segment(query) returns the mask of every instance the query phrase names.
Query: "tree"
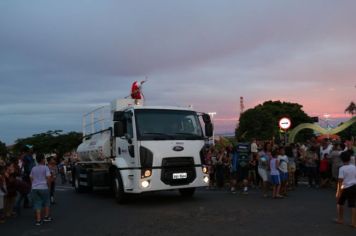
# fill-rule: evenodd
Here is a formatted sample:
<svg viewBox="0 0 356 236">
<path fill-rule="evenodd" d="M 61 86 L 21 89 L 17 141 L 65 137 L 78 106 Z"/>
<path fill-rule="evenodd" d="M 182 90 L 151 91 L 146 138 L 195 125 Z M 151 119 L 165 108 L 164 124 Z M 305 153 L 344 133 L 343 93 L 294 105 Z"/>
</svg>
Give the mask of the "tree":
<svg viewBox="0 0 356 236">
<path fill-rule="evenodd" d="M 356 115 L 356 104 L 352 101 L 349 105 L 345 110 L 345 113 L 347 113 L 351 114 L 352 117 L 355 113 Z"/>
<path fill-rule="evenodd" d="M 275 137 L 278 141 L 280 132 L 278 124 L 280 118 L 284 117 L 288 117 L 291 119 L 292 123 L 291 129 L 302 123 L 308 123 L 312 122 L 312 118 L 307 115 L 302 109 L 302 105 L 296 103 L 292 103 L 277 101 L 268 101 L 253 108 L 246 111 L 241 115 L 240 120 L 239 126 L 236 128 L 235 133 L 236 138 L 240 140 L 245 140 L 249 141 L 253 138 L 256 138 L 260 140 L 269 140 Z M 311 130 L 304 130 L 298 135 L 297 139 L 307 139 L 313 135 Z"/>
<path fill-rule="evenodd" d="M 5 143 L 4 143 L 0 141 L 0 157 L 1 157 L 5 158 L 7 155 L 8 151 Z"/>
<path fill-rule="evenodd" d="M 342 140 L 352 140 L 353 137 L 356 137 L 356 123 L 353 124 L 344 130 L 337 134 L 341 137 Z M 341 125 L 344 123 L 339 124 Z"/>
<path fill-rule="evenodd" d="M 47 154 L 54 153 L 58 155 L 56 156 L 62 157 L 64 153 L 69 152 L 78 147 L 82 140 L 82 134 L 75 132 L 70 132 L 66 134 L 62 134 L 63 130 L 50 130 L 44 133 L 35 134 L 31 137 L 16 140 L 14 148 L 14 152 L 18 154 L 22 151 L 25 145 L 32 145 L 35 152 L 39 152 Z"/>
</svg>

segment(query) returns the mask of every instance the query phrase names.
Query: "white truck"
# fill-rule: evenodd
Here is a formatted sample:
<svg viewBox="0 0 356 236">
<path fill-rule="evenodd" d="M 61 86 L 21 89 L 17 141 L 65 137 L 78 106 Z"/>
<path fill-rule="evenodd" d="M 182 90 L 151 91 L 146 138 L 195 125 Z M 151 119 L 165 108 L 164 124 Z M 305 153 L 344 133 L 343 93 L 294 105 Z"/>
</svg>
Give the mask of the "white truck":
<svg viewBox="0 0 356 236">
<path fill-rule="evenodd" d="M 128 198 L 129 194 L 137 194 L 150 191 L 171 190 L 177 189 L 183 197 L 193 196 L 196 187 L 207 186 L 209 181 L 209 177 L 207 169 L 204 165 L 203 149 L 207 138 L 212 136 L 213 127 L 209 114 L 199 113 L 190 108 L 172 107 L 158 107 L 139 105 L 143 100 L 119 99 L 111 103 L 109 123 L 105 128 L 103 114 L 100 108 L 83 116 L 83 141 L 77 149 L 78 161 L 75 165 L 72 172 L 73 184 L 77 192 L 108 188 L 112 189 L 117 203 L 124 203 Z M 204 123 L 204 133 L 200 123 Z M 100 129 L 95 130 L 99 123 Z M 99 112 L 99 118 L 94 117 Z M 90 126 L 90 132 L 86 131 Z"/>
</svg>

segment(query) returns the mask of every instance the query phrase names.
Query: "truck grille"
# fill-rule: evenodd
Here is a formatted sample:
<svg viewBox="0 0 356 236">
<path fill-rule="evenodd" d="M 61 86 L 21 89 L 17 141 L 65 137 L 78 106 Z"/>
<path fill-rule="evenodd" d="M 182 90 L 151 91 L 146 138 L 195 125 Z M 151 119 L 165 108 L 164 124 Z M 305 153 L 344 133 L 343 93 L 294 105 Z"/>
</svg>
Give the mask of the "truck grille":
<svg viewBox="0 0 356 236">
<path fill-rule="evenodd" d="M 163 158 L 162 163 L 161 181 L 166 184 L 169 185 L 173 186 L 186 185 L 194 181 L 196 177 L 196 175 L 193 157 L 175 157 L 171 158 Z M 176 179 L 172 176 L 179 173 L 186 173 L 186 177 L 184 178 L 180 178 Z"/>
</svg>

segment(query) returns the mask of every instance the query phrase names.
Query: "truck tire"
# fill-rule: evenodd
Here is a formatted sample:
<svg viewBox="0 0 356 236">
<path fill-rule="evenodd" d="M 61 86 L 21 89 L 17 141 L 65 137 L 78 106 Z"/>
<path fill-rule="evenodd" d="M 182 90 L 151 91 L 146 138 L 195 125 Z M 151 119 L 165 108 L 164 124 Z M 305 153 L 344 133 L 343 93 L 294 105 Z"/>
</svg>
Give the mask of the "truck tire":
<svg viewBox="0 0 356 236">
<path fill-rule="evenodd" d="M 189 198 L 193 197 L 194 194 L 196 189 L 194 188 L 185 188 L 183 189 L 179 189 L 179 192 L 182 197 Z"/>
<path fill-rule="evenodd" d="M 127 195 L 124 191 L 124 188 L 120 173 L 117 171 L 113 179 L 113 191 L 115 199 L 118 204 L 122 204 L 126 203 L 128 199 Z"/>
<path fill-rule="evenodd" d="M 74 175 L 74 181 L 73 179 L 74 188 L 77 193 L 82 193 L 86 191 L 85 187 L 80 185 L 80 167 L 77 167 Z"/>
</svg>

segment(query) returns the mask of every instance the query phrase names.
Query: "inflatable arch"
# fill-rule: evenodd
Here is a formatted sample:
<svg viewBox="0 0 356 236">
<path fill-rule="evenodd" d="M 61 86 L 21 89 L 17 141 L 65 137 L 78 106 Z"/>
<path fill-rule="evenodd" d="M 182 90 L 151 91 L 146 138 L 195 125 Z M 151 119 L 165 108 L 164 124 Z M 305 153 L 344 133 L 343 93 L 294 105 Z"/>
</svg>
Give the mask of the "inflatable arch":
<svg viewBox="0 0 356 236">
<path fill-rule="evenodd" d="M 308 123 L 304 123 L 299 125 L 292 130 L 291 131 L 289 135 L 289 143 L 293 143 L 296 136 L 301 130 L 306 129 L 311 129 L 316 131 L 322 134 L 336 134 L 344 130 L 356 122 L 356 116 L 354 117 L 353 117 L 349 120 L 345 122 L 341 125 L 333 129 L 329 130 L 323 128 L 316 124 Z"/>
</svg>

